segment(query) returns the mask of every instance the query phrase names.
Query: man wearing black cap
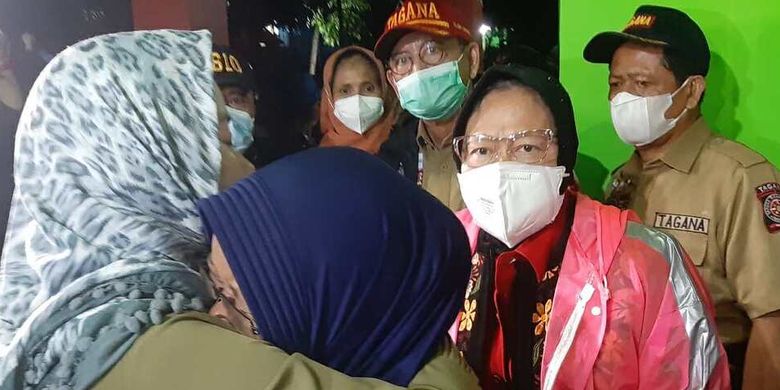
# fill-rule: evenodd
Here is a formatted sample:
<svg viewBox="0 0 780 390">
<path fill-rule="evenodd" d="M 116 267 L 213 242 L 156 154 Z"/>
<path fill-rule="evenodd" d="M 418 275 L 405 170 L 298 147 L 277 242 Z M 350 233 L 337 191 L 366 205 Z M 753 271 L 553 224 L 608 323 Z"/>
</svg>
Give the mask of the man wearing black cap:
<svg viewBox="0 0 780 390">
<path fill-rule="evenodd" d="M 226 104 L 234 108 L 244 111 L 254 118 L 256 110 L 255 104 L 256 96 L 256 87 L 252 67 L 248 62 L 240 60 L 238 55 L 230 49 L 225 47 L 215 47 L 212 56 L 212 61 L 215 80 L 219 86 L 225 98 Z"/>
<path fill-rule="evenodd" d="M 708 286 L 716 304 L 718 329 L 732 364 L 732 380 L 738 389 L 743 377 L 745 388 L 765 388 L 775 385 L 780 372 L 780 296 L 775 289 L 780 282 L 780 173 L 764 157 L 745 146 L 713 134 L 700 113 L 711 58 L 706 38 L 697 24 L 684 13 L 675 9 L 653 6 L 641 6 L 622 32 L 606 32 L 596 35 L 585 48 L 584 56 L 589 62 L 609 64 L 610 103 L 612 120 L 618 137 L 637 148 L 631 159 L 615 172 L 608 198 L 610 203 L 637 211 L 645 223 L 674 235 L 690 255 Z"/>
<path fill-rule="evenodd" d="M 220 46 L 215 46 L 212 53 L 212 63 L 214 78 L 221 91 L 228 109 L 230 135 L 220 135 L 224 142 L 228 142 L 237 151 L 244 154 L 254 165 L 258 167 L 266 162 L 265 153 L 261 148 L 270 146 L 266 135 L 262 133 L 256 125 L 256 106 L 257 96 L 255 80 L 252 66 L 235 53 L 232 49 Z M 265 137 L 267 142 L 256 142 L 255 137 Z"/>
</svg>

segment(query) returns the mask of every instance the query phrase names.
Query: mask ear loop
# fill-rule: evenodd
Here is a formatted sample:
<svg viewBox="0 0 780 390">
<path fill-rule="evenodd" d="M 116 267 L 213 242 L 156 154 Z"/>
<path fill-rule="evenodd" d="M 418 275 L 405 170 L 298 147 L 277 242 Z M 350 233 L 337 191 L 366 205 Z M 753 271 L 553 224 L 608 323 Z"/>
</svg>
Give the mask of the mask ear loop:
<svg viewBox="0 0 780 390">
<path fill-rule="evenodd" d="M 335 109 L 335 103 L 332 98 L 332 93 L 331 88 L 332 90 L 332 85 L 328 86 L 326 86 L 325 91 L 326 98 L 331 108 Z"/>
<path fill-rule="evenodd" d="M 670 95 L 673 97 L 675 97 L 688 83 L 691 79 L 689 76 L 675 92 Z"/>
<path fill-rule="evenodd" d="M 461 53 L 460 57 L 456 60 L 456 64 L 458 64 L 458 71 L 460 77 L 460 70 L 459 65 L 461 60 L 462 61 L 465 57 L 465 55 L 468 49 L 468 44 Z M 467 90 L 471 89 L 471 85 L 473 81 L 469 74 L 468 78 L 467 83 L 464 84 Z"/>
<path fill-rule="evenodd" d="M 684 109 L 676 118 L 670 119 L 672 122 L 670 123 L 672 123 L 674 127 L 679 120 L 679 119 L 683 117 L 688 111 L 687 103 Z M 691 79 L 689 76 L 683 83 L 675 92 L 671 94 L 672 99 L 686 86 Z M 665 118 L 665 114 L 664 112 L 664 116 Z"/>
</svg>

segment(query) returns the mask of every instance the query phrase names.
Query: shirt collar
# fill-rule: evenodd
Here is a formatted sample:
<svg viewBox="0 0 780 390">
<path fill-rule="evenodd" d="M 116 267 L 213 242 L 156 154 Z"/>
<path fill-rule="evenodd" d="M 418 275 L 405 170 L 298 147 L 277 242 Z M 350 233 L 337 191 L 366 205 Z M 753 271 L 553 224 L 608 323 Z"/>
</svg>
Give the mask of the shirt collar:
<svg viewBox="0 0 780 390">
<path fill-rule="evenodd" d="M 541 281 L 547 269 L 553 250 L 563 234 L 567 219 L 568 214 L 573 212 L 576 197 L 571 191 L 567 191 L 561 209 L 553 222 L 518 245 L 513 251 L 523 257 L 532 265 L 537 277 L 537 281 Z"/>
<path fill-rule="evenodd" d="M 417 141 L 419 147 L 423 148 L 423 147 L 434 150 L 445 150 L 447 146 L 451 144 L 453 138 L 451 134 L 445 139 L 441 148 L 433 142 L 427 129 L 427 128 L 422 120 L 418 121 Z"/>
<path fill-rule="evenodd" d="M 711 131 L 703 118 L 700 118 L 675 141 L 669 147 L 664 153 L 661 158 L 664 163 L 674 169 L 685 173 L 689 173 L 695 161 L 698 157 L 705 143 L 713 136 Z"/>
</svg>

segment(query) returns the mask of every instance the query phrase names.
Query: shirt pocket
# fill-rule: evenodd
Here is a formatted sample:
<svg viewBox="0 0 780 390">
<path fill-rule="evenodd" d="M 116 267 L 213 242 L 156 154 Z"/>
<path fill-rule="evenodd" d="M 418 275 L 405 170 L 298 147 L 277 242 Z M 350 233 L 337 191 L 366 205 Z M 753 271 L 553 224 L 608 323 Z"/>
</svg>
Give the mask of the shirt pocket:
<svg viewBox="0 0 780 390">
<path fill-rule="evenodd" d="M 705 261 L 708 242 L 708 236 L 701 234 L 684 232 L 680 234 L 676 234 L 677 239 L 690 258 L 693 264 L 697 267 L 703 265 Z"/>
</svg>

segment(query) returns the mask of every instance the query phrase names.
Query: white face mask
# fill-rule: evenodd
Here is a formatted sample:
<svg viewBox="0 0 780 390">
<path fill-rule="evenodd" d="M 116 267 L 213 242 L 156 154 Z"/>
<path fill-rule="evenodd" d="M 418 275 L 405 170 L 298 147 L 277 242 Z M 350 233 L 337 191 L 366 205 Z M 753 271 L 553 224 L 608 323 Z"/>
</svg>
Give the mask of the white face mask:
<svg viewBox="0 0 780 390">
<path fill-rule="evenodd" d="M 376 97 L 356 95 L 336 100 L 334 104 L 334 114 L 346 127 L 359 134 L 363 134 L 381 118 L 384 112 L 384 103 L 382 98 Z"/>
<path fill-rule="evenodd" d="M 516 162 L 499 162 L 466 171 L 458 175 L 461 191 L 464 201 L 477 225 L 482 229 L 511 248 L 518 244 L 554 221 L 562 205 L 564 197 L 559 190 L 565 175 L 565 166 L 551 167 L 524 164 Z"/>
<path fill-rule="evenodd" d="M 664 114 L 673 105 L 673 97 L 688 83 L 687 79 L 677 91 L 661 95 L 645 97 L 633 95 L 627 92 L 621 92 L 614 96 L 610 103 L 613 124 L 619 137 L 624 143 L 637 146 L 647 145 L 655 141 L 670 131 L 687 111 L 687 107 L 677 118 L 667 119 Z"/>
</svg>

